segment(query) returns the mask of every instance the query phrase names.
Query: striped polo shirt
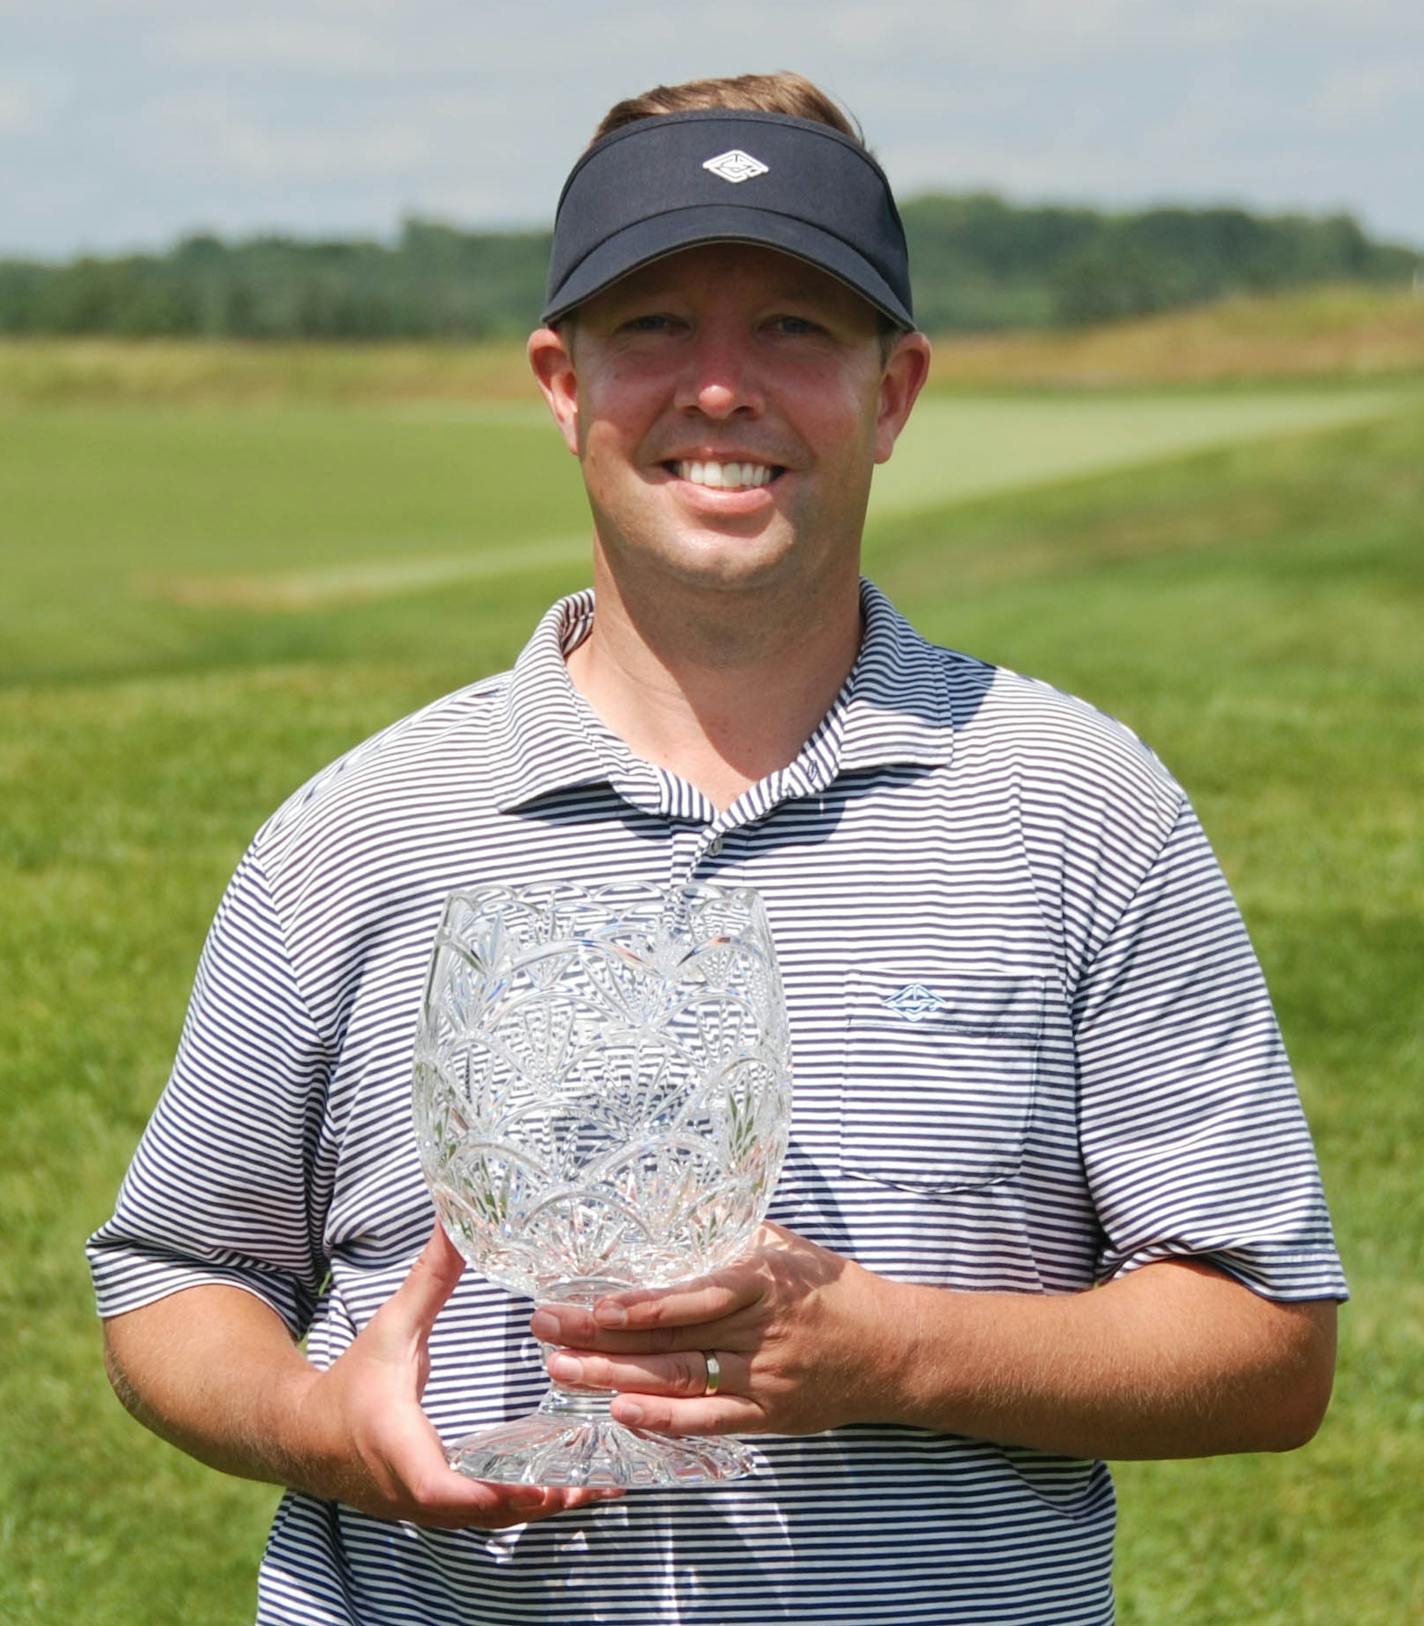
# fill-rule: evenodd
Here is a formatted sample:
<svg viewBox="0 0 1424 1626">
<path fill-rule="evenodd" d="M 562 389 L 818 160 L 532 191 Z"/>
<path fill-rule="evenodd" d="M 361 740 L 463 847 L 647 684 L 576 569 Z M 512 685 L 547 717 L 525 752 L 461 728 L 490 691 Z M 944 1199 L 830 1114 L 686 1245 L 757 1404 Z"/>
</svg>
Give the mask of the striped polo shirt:
<svg viewBox="0 0 1424 1626">
<path fill-rule="evenodd" d="M 175 1066 L 109 1220 L 89 1244 L 101 1313 L 111 1316 L 196 1283 L 231 1283 L 268 1302 L 321 1367 L 339 1355 L 409 1270 L 433 1223 L 410 1120 L 412 1045 L 431 940 L 447 893 L 477 883 L 712 880 L 756 887 L 765 897 L 789 999 L 795 1098 L 790 1153 L 769 1216 L 893 1279 L 968 1291 L 1074 1293 L 1155 1260 L 1204 1256 L 1256 1292 L 1281 1301 L 1345 1297 L 1315 1159 L 1261 974 L 1233 900 L 1185 795 L 1154 756 L 1121 724 L 1043 684 L 927 643 L 866 583 L 862 650 L 836 701 L 797 757 L 720 812 L 693 786 L 632 756 L 571 687 L 563 659 L 592 625 L 590 592 L 557 603 L 510 672 L 458 691 L 385 730 L 314 777 L 261 828 L 228 887 L 203 952 Z M 426 1531 L 290 1491 L 279 1505 L 259 1577 L 259 1621 L 389 1626 L 438 1623 L 985 1623 L 1110 1622 L 1114 1495 L 1105 1464 L 923 1429 L 867 1424 L 801 1437 L 763 1436 L 766 1474 L 713 1489 L 652 1491 L 498 1533 Z M 546 1383 L 527 1325 L 531 1307 L 468 1271 L 435 1325 L 426 1409 L 446 1440 L 531 1409 Z"/>
</svg>

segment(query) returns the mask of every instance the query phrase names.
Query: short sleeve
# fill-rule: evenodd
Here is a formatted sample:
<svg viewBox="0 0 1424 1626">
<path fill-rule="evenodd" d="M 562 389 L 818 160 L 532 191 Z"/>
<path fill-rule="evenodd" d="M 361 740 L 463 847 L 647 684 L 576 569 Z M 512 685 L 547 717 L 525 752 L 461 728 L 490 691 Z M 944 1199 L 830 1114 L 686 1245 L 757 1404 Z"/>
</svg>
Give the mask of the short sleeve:
<svg viewBox="0 0 1424 1626">
<path fill-rule="evenodd" d="M 229 884 L 202 954 L 173 1071 L 122 1184 L 114 1216 L 89 1239 L 88 1252 L 101 1316 L 129 1311 L 191 1285 L 218 1283 L 243 1288 L 267 1302 L 299 1338 L 309 1322 L 327 1268 L 321 1252 L 322 1204 L 313 1177 L 324 1113 L 330 1055 L 301 996 L 267 880 L 250 851 Z"/>
<path fill-rule="evenodd" d="M 1082 1154 L 1103 1233 L 1098 1278 L 1111 1279 L 1155 1260 L 1202 1256 L 1262 1295 L 1282 1301 L 1347 1297 L 1312 1143 L 1260 968 L 1232 896 L 1194 812 L 1184 798 L 1166 839 L 1081 979 L 1074 998 Z"/>
</svg>

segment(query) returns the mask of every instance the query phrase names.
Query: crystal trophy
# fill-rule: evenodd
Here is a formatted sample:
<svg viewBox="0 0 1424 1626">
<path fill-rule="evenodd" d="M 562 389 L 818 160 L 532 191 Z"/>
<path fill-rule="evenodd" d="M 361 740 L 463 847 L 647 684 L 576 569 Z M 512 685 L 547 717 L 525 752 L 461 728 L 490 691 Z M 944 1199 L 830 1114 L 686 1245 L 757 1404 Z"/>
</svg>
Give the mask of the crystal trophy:
<svg viewBox="0 0 1424 1626">
<path fill-rule="evenodd" d="M 505 1289 L 546 1305 L 592 1305 L 602 1295 L 630 1288 L 667 1286 L 714 1271 L 746 1250 L 764 1216 L 787 1148 L 791 1098 L 788 1026 L 783 991 L 762 901 L 746 888 L 548 885 L 475 887 L 451 895 L 435 938 L 416 1043 L 413 1112 L 422 1164 L 442 1225 L 471 1266 Z M 755 1472 L 757 1452 L 732 1437 L 672 1438 L 620 1425 L 608 1414 L 612 1393 L 555 1383 L 536 1412 L 463 1438 L 447 1451 L 453 1467 L 474 1479 L 533 1484 L 636 1487 L 711 1483 Z"/>
</svg>

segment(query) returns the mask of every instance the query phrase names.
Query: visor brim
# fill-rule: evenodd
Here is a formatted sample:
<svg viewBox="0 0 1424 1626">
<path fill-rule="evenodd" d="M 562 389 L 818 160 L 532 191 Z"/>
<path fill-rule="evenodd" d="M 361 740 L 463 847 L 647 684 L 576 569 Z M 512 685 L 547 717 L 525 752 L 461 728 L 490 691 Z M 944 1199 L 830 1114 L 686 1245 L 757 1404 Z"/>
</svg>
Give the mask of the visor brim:
<svg viewBox="0 0 1424 1626">
<path fill-rule="evenodd" d="M 843 240 L 807 222 L 761 208 L 702 204 L 657 215 L 630 225 L 599 244 L 574 267 L 557 290 L 552 291 L 540 320 L 549 326 L 629 273 L 687 248 L 719 243 L 745 243 L 781 251 L 823 270 L 859 295 L 900 329 L 914 330 L 915 321 L 888 283 L 868 260 Z"/>
</svg>

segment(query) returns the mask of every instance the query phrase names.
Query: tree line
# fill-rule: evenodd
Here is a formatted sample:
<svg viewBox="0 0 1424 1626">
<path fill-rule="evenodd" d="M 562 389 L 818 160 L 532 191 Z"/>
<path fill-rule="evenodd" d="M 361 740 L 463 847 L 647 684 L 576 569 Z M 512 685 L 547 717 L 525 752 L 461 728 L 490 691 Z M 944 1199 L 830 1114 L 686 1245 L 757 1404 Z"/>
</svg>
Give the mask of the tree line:
<svg viewBox="0 0 1424 1626">
<path fill-rule="evenodd" d="M 549 249 L 548 232 L 474 231 L 412 217 L 393 241 L 309 241 L 281 234 L 228 242 L 208 233 L 188 236 L 167 252 L 83 257 L 59 264 L 0 259 L 0 333 L 329 339 L 483 339 L 524 335 L 537 317 Z M 918 196 L 903 207 L 921 325 L 933 332 L 1068 327 L 1160 312 L 1241 292 L 1265 292 L 1330 281 L 1407 282 L 1422 258 L 1416 249 L 1372 241 L 1350 214 L 1265 216 L 1241 209 L 1165 207 L 1116 214 L 1083 207 L 1019 206 L 982 194 Z"/>
</svg>

